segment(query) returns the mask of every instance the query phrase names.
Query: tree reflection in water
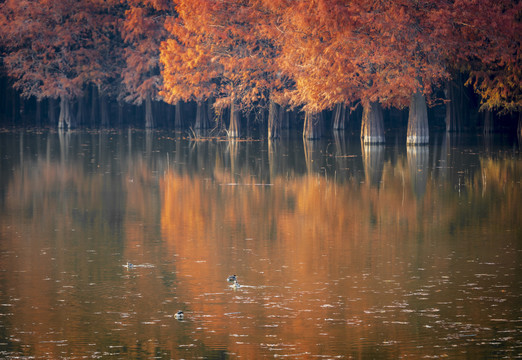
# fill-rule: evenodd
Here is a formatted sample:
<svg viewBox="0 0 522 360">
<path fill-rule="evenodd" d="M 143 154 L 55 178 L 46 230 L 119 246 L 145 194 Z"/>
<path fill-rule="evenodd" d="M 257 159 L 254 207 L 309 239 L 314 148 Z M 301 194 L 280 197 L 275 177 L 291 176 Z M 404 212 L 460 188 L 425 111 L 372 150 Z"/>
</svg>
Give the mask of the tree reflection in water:
<svg viewBox="0 0 522 360">
<path fill-rule="evenodd" d="M 516 348 L 520 274 L 517 269 L 521 216 L 519 209 L 522 173 L 520 155 L 511 148 L 488 145 L 488 153 L 479 151 L 480 146 L 458 147 L 436 138 L 434 146 L 403 149 L 361 146 L 359 139 L 336 139 L 334 143 L 320 142 L 204 141 L 189 142 L 159 133 L 81 133 L 0 134 L 3 159 L 0 177 L 0 276 L 1 328 L 5 341 L 0 348 L 4 356 L 32 356 L 43 358 L 94 356 L 179 358 L 184 357 L 261 357 L 284 355 L 306 358 L 314 355 L 383 358 L 409 356 L 487 357 L 492 354 L 512 356 Z M 233 291 L 225 280 L 232 273 L 237 273 L 241 288 Z M 173 318 L 180 308 L 186 314 L 183 323 Z M 138 266 L 127 270 L 121 266 L 129 261 Z"/>
</svg>

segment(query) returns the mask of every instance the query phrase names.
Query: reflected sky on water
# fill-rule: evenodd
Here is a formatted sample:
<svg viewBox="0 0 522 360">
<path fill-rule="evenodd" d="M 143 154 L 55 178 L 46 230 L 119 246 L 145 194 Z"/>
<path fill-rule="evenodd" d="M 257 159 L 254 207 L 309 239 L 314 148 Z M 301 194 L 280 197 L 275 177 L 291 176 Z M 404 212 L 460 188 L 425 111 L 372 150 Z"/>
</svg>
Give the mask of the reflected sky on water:
<svg viewBox="0 0 522 360">
<path fill-rule="evenodd" d="M 362 146 L 358 137 L 335 137 L 316 142 L 285 138 L 275 142 L 253 141 L 189 140 L 172 133 L 127 131 L 119 132 L 0 132 L 0 357 L 66 359 L 93 358 L 173 358 L 241 359 L 285 357 L 294 358 L 514 358 L 522 356 L 521 317 L 521 195 L 522 161 L 516 140 L 434 136 L 430 147 Z M 238 289 L 225 279 L 237 273 Z M 183 321 L 173 317 L 179 309 L 185 313 Z"/>
</svg>

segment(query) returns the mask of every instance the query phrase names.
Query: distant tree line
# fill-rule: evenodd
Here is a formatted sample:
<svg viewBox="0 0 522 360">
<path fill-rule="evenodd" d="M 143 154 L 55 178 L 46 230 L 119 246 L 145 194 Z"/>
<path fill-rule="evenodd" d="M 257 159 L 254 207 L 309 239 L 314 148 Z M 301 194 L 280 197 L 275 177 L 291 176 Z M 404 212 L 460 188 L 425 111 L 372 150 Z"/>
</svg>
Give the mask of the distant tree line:
<svg viewBox="0 0 522 360">
<path fill-rule="evenodd" d="M 145 128 L 161 127 L 202 129 L 223 127 L 230 138 L 239 137 L 243 125 L 262 124 L 269 138 L 277 138 L 285 127 L 298 126 L 306 139 L 320 138 L 326 125 L 335 130 L 352 129 L 359 132 L 365 143 L 385 142 L 385 126 L 406 126 L 406 143 L 421 144 L 429 142 L 429 120 L 451 132 L 459 132 L 470 124 L 482 123 L 484 132 L 490 132 L 500 117 L 518 125 L 517 132 L 522 134 L 522 69 L 521 64 L 522 2 L 508 0 L 198 0 L 5 0 L 0 2 L 0 45 L 2 60 L 0 71 L 1 111 L 4 122 L 22 123 L 25 114 L 30 113 L 36 124 L 56 124 L 58 128 L 93 127 L 120 127 L 137 117 Z"/>
</svg>

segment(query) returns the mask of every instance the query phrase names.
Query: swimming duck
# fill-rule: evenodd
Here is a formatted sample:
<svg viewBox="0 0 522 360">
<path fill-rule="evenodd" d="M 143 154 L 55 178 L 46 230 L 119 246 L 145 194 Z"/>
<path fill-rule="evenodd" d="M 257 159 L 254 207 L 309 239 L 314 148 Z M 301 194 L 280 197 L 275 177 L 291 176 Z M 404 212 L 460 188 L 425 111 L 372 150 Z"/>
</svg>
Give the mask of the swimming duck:
<svg viewBox="0 0 522 360">
<path fill-rule="evenodd" d="M 238 280 L 234 280 L 234 284 L 230 285 L 231 287 L 235 289 L 239 289 L 240 288 L 240 284 L 236 281 Z"/>
<path fill-rule="evenodd" d="M 126 267 L 124 268 L 130 269 L 134 267 L 134 265 L 132 263 L 128 262 L 122 266 Z"/>
<path fill-rule="evenodd" d="M 175 318 L 179 320 L 182 320 L 184 318 L 184 314 L 183 311 L 179 310 L 175 315 Z"/>
<path fill-rule="evenodd" d="M 230 276 L 227 278 L 227 281 L 232 282 L 236 281 L 237 278 L 235 274 Z"/>
</svg>

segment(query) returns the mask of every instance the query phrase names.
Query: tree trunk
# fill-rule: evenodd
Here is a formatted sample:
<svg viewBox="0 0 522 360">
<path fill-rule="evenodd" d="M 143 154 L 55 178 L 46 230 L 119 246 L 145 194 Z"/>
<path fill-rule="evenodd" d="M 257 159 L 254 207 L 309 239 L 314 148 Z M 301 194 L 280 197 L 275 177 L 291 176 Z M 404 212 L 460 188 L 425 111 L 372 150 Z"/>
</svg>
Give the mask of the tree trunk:
<svg viewBox="0 0 522 360">
<path fill-rule="evenodd" d="M 363 110 L 361 130 L 361 135 L 364 144 L 379 144 L 385 142 L 383 120 L 383 115 L 382 108 L 379 103 L 375 102 L 371 102 L 370 104 L 364 106 Z"/>
<path fill-rule="evenodd" d="M 97 91 L 97 87 L 93 85 L 92 84 L 91 97 L 91 127 L 93 127 L 94 128 L 97 121 L 98 97 Z"/>
<path fill-rule="evenodd" d="M 119 99 L 117 103 L 118 105 L 118 127 L 121 129 L 123 125 L 124 106 L 124 103 L 121 101 Z"/>
<path fill-rule="evenodd" d="M 40 127 L 42 126 L 42 115 L 41 104 L 41 100 L 42 99 L 38 98 L 36 100 L 36 113 L 35 115 L 37 126 Z"/>
<path fill-rule="evenodd" d="M 56 120 L 55 101 L 54 99 L 50 98 L 47 99 L 48 107 L 48 120 L 49 124 L 54 124 L 55 120 Z"/>
<path fill-rule="evenodd" d="M 100 92 L 99 91 L 100 97 L 100 101 L 101 121 L 101 126 L 105 128 L 109 127 L 109 119 L 108 106 L 107 99 L 106 95 Z"/>
<path fill-rule="evenodd" d="M 182 128 L 183 124 L 182 113 L 182 101 L 180 100 L 178 100 L 175 106 L 175 118 L 174 127 L 177 129 Z"/>
<path fill-rule="evenodd" d="M 340 103 L 336 105 L 334 114 L 334 118 L 333 129 L 336 130 L 344 130 L 346 127 L 347 119 L 346 106 L 344 103 Z"/>
<path fill-rule="evenodd" d="M 280 116 L 279 105 L 272 100 L 271 99 L 269 104 L 268 123 L 268 139 L 274 139 L 279 138 L 280 134 L 281 124 L 281 120 Z"/>
<path fill-rule="evenodd" d="M 279 110 L 280 112 L 279 118 L 281 125 L 281 129 L 290 129 L 290 112 L 286 110 L 286 108 L 282 106 L 279 106 Z"/>
<path fill-rule="evenodd" d="M 320 139 L 322 135 L 321 132 L 321 113 L 317 112 L 312 112 L 306 111 L 305 116 L 303 131 L 303 137 L 308 140 L 315 140 Z"/>
<path fill-rule="evenodd" d="M 194 129 L 207 129 L 208 127 L 207 107 L 204 100 L 198 100 L 197 103 L 197 108 Z"/>
<path fill-rule="evenodd" d="M 85 100 L 86 102 L 85 96 L 82 96 L 78 98 L 78 108 L 76 114 L 76 120 L 78 125 L 81 126 L 85 123 Z"/>
<path fill-rule="evenodd" d="M 407 144 L 415 145 L 429 144 L 429 133 L 427 109 L 426 101 L 424 96 L 419 90 L 412 95 L 410 103 L 408 121 L 407 140 Z"/>
<path fill-rule="evenodd" d="M 60 113 L 58 123 L 58 128 L 63 130 L 66 126 L 70 130 L 73 126 L 73 119 L 71 110 L 71 106 L 70 99 L 68 98 L 64 95 L 63 94 L 60 98 Z"/>
<path fill-rule="evenodd" d="M 446 132 L 456 132 L 458 133 L 462 131 L 463 125 L 469 122 L 469 111 L 467 110 L 470 106 L 468 97 L 463 82 L 462 75 L 458 74 L 454 80 L 449 81 L 446 83 L 445 94 L 447 102 L 446 105 L 446 115 L 445 119 L 446 123 Z"/>
<path fill-rule="evenodd" d="M 215 122 L 215 117 L 214 104 L 214 100 L 213 98 L 209 98 L 207 101 L 207 123 L 209 127 L 212 127 L 212 123 L 213 125 Z"/>
<path fill-rule="evenodd" d="M 154 126 L 154 122 L 152 110 L 152 99 L 150 94 L 147 94 L 145 101 L 145 128 L 148 129 L 152 129 Z"/>
<path fill-rule="evenodd" d="M 240 113 L 240 112 L 237 108 L 235 101 L 232 101 L 230 112 L 230 119 L 229 128 L 227 133 L 229 138 L 238 138 L 239 136 Z"/>
<path fill-rule="evenodd" d="M 484 135 L 488 135 L 492 133 L 494 128 L 493 117 L 493 115 L 490 110 L 485 110 L 484 114 L 483 115 L 484 120 L 483 131 Z"/>
</svg>

